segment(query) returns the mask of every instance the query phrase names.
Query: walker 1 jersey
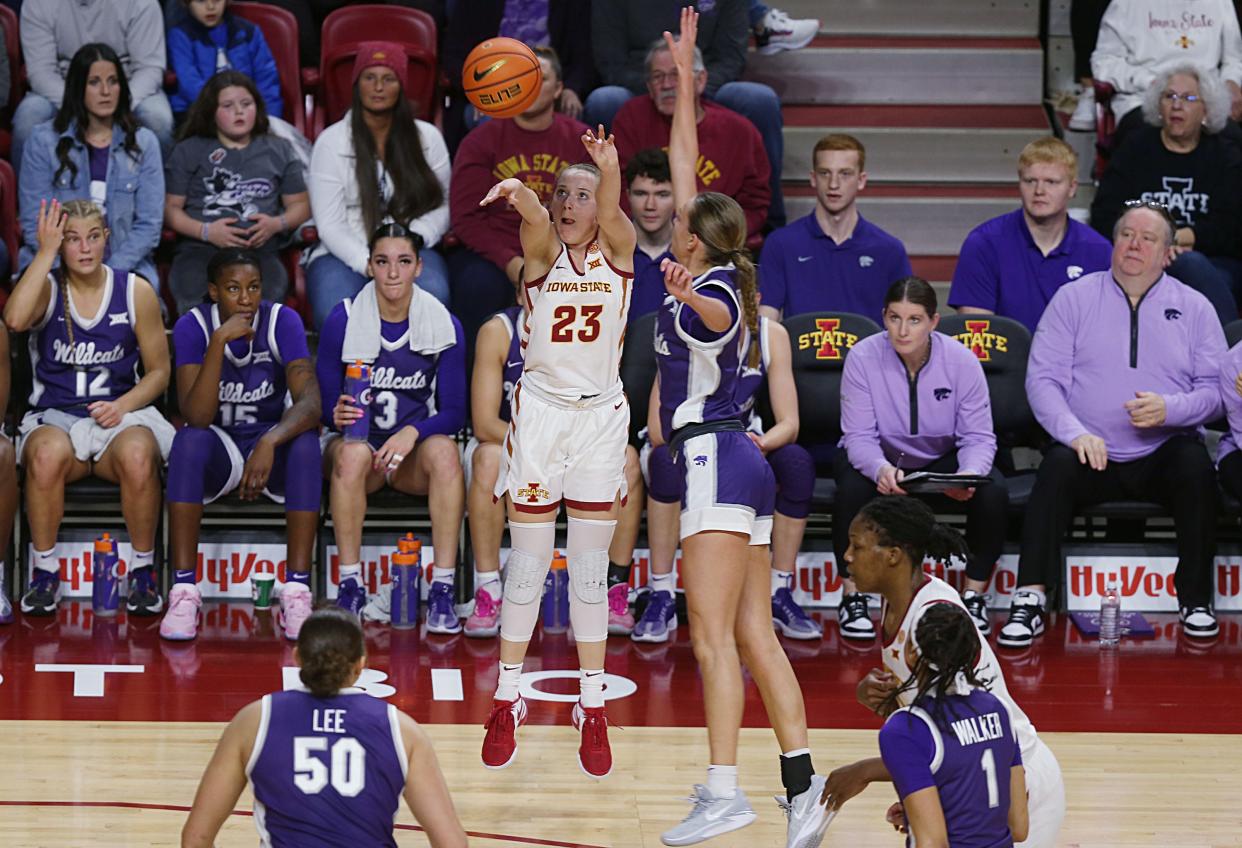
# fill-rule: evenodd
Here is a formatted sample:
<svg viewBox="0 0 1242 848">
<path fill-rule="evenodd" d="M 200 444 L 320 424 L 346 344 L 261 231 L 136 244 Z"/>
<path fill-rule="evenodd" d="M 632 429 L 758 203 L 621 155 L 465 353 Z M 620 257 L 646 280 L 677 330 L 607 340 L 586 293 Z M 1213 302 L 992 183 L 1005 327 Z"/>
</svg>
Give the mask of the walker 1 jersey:
<svg viewBox="0 0 1242 848">
<path fill-rule="evenodd" d="M 756 338 L 752 338 L 746 350 L 741 354 L 740 367 L 735 390 L 735 400 L 739 407 L 739 414 L 743 424 L 755 431 L 762 432 L 763 425 L 755 405 L 758 394 L 766 379 L 770 353 L 768 342 L 769 319 L 761 316 L 759 320 L 759 332 Z M 751 345 L 759 344 L 759 357 L 756 367 L 750 367 Z"/>
<path fill-rule="evenodd" d="M 503 370 L 503 390 L 499 415 L 501 421 L 511 422 L 513 394 L 523 370 L 523 360 L 520 333 L 520 323 L 522 316 L 522 307 L 514 306 L 497 313 L 506 323 L 510 337 L 510 341 Z"/>
<path fill-rule="evenodd" d="M 392 826 L 409 768 L 399 726 L 396 707 L 355 689 L 347 689 L 329 698 L 318 698 L 301 689 L 269 694 L 262 699 L 262 717 L 247 771 L 255 794 L 254 820 L 264 846 L 298 848 L 396 846 Z"/>
</svg>

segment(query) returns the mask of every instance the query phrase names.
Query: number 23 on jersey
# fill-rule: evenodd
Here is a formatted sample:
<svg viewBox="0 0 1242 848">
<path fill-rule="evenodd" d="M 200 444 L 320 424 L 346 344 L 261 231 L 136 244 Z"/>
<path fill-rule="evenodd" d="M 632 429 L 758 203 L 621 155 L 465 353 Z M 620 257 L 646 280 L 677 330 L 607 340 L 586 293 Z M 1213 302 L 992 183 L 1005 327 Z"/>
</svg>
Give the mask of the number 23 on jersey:
<svg viewBox="0 0 1242 848">
<path fill-rule="evenodd" d="M 599 338 L 601 331 L 600 316 L 605 308 L 601 304 L 586 304 L 579 306 L 567 304 L 556 307 L 553 313 L 554 322 L 551 331 L 551 341 L 561 343 L 571 343 L 576 340 L 585 343 L 592 342 Z"/>
</svg>

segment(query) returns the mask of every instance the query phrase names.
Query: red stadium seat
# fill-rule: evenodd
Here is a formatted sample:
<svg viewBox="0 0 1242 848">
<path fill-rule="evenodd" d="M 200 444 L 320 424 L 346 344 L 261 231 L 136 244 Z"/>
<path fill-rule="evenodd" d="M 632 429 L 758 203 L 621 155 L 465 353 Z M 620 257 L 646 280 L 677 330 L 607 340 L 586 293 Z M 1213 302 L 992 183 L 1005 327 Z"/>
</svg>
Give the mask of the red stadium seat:
<svg viewBox="0 0 1242 848">
<path fill-rule="evenodd" d="M 0 159 L 0 235 L 8 249 L 10 260 L 10 267 L 0 268 L 0 285 L 7 289 L 12 275 L 16 269 L 20 231 L 17 215 L 17 190 L 16 177 L 12 167 L 6 160 Z"/>
<path fill-rule="evenodd" d="M 0 23 L 4 31 L 4 48 L 7 54 L 10 72 L 10 86 L 8 103 L 4 109 L 0 111 L 0 155 L 7 159 L 10 151 L 11 141 L 10 129 L 12 124 L 12 115 L 25 89 L 25 74 L 21 54 L 19 32 L 19 17 L 10 7 L 0 4 Z"/>
<path fill-rule="evenodd" d="M 343 7 L 331 13 L 324 22 L 321 34 L 321 63 L 318 73 L 306 74 L 303 80 L 317 89 L 313 118 L 314 137 L 328 124 L 338 121 L 349 108 L 352 100 L 352 71 L 358 46 L 361 42 L 382 40 L 400 43 L 408 54 L 408 85 L 404 94 L 415 106 L 416 116 L 429 121 L 435 114 L 438 76 L 437 35 L 434 19 L 423 11 L 396 6 L 360 4 Z"/>
<path fill-rule="evenodd" d="M 306 111 L 298 56 L 299 30 L 297 20 L 291 12 L 275 6 L 251 2 L 230 3 L 230 10 L 259 27 L 273 55 L 278 71 L 284 109 L 284 119 L 305 136 L 307 132 Z"/>
</svg>

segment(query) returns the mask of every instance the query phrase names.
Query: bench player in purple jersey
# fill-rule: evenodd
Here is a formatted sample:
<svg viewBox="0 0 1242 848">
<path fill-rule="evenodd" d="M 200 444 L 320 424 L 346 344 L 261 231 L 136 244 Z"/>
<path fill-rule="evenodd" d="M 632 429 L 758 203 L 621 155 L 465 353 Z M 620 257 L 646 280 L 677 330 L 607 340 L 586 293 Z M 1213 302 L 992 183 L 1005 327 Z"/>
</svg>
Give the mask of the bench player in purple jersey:
<svg viewBox="0 0 1242 848">
<path fill-rule="evenodd" d="M 665 845 L 690 845 L 749 824 L 757 817 L 737 781 L 737 744 L 744 703 L 744 683 L 740 666 L 743 661 L 759 688 L 782 753 L 779 763 L 786 796 L 778 799 L 788 819 L 786 848 L 814 848 L 821 843 L 828 821 L 827 810 L 817 802 L 825 778 L 814 775 L 801 690 L 787 657 L 773 632 L 770 603 L 770 536 L 776 484 L 770 467 L 740 422 L 736 386 L 750 336 L 758 331 L 755 269 L 745 250 L 746 220 L 735 200 L 719 193 L 696 194 L 694 167 L 699 157 L 693 106 L 693 65 L 698 13 L 688 6 L 682 10 L 679 41 L 664 33 L 678 71 L 678 92 L 669 153 L 677 210 L 671 249 L 677 261 L 664 260 L 665 286 L 671 296 L 658 313 L 655 340 L 661 433 L 668 433 L 670 448 L 684 472 L 685 484 L 680 527 L 683 552 L 683 574 L 694 649 L 702 677 L 710 756 L 706 785 L 696 786 L 692 810 L 680 824 L 661 834 Z M 760 350 L 754 346 L 746 362 L 755 367 Z"/>
<path fill-rule="evenodd" d="M 320 398 L 302 321 L 294 311 L 262 299 L 261 258 L 248 249 L 226 248 L 217 252 L 207 265 L 207 292 L 210 300 L 192 308 L 176 322 L 173 332 L 179 408 L 187 423 L 174 440 L 169 459 L 167 494 L 174 579 L 160 633 L 167 640 L 188 640 L 196 637 L 201 599 L 196 583 L 198 543 L 204 505 L 237 490 L 243 500 L 255 500 L 261 495 L 285 505 L 287 525 L 286 581 L 281 591 L 278 618 L 287 639 L 296 639 L 301 625 L 311 613 L 310 565 L 323 490 L 318 436 Z"/>
<path fill-rule="evenodd" d="M 367 601 L 360 563 L 361 536 L 368 495 L 387 485 L 403 493 L 428 496 L 435 560 L 426 627 L 432 633 L 458 633 L 462 627 L 453 606 L 453 579 L 466 495 L 460 455 L 454 436 L 464 425 L 466 399 L 464 338 L 460 322 L 436 299 L 415 284 L 421 269 L 422 239 L 402 225 L 391 223 L 380 226 L 371 237 L 369 262 L 372 278 L 352 300 L 341 302 L 332 310 L 321 331 L 316 368 L 321 393 L 324 424 L 329 428 L 322 439 L 324 472 L 330 481 L 330 506 L 341 565 L 337 604 L 358 614 Z M 371 365 L 370 431 L 365 442 L 341 436 L 363 413 L 354 398 L 344 392 L 345 365 L 361 360 Z"/>
<path fill-rule="evenodd" d="M 885 700 L 890 713 L 879 735 L 880 758 L 891 777 L 900 800 L 889 809 L 887 818 L 899 832 L 908 833 L 907 846 L 970 848 L 1006 848 L 1026 838 L 1029 825 L 1024 772 L 1020 748 L 1004 703 L 987 691 L 988 680 L 980 678 L 974 669 L 979 646 L 968 614 L 959 606 L 941 603 L 932 605 L 920 619 L 910 644 L 917 655 L 910 677 Z M 914 692 L 910 705 L 897 707 L 899 693 Z"/>
<path fill-rule="evenodd" d="M 966 610 L 959 593 L 948 583 L 924 572 L 923 563 L 928 556 L 944 561 L 952 555 L 966 560 L 970 551 L 958 532 L 937 522 L 933 511 L 922 501 L 911 497 L 883 496 L 868 502 L 851 523 L 846 558 L 860 591 L 879 593 L 883 598 L 881 668 L 872 669 L 857 685 L 859 703 L 887 718 L 896 706 L 915 705 L 917 692 L 901 685 L 911 678 L 920 661 L 921 623 L 930 611 L 943 604 Z M 977 680 L 986 680 L 990 694 L 1000 701 L 1021 751 L 1029 824 L 1025 835 L 1016 830 L 1020 848 L 1054 848 L 1065 811 L 1064 783 L 1056 757 L 1038 736 L 1031 721 L 1009 693 L 1004 675 L 989 641 L 975 633 L 971 666 Z M 879 757 L 836 768 L 830 775 L 823 795 L 829 809 L 837 809 L 872 782 L 889 782 L 895 777 Z M 1005 763 L 996 759 L 996 780 L 1002 782 Z"/>
<path fill-rule="evenodd" d="M 13 529 L 18 497 L 14 445 L 0 426 L 0 552 L 8 552 Z M 7 410 L 11 384 L 10 345 L 7 328 L 0 326 L 0 410 Z M 5 586 L 9 563 L 5 562 L 0 571 L 0 625 L 12 622 L 12 606 Z"/>
<path fill-rule="evenodd" d="M 499 613 L 502 603 L 499 554 L 505 523 L 508 496 L 497 501 L 492 495 L 499 476 L 502 445 L 512 417 L 512 398 L 522 371 L 523 358 L 520 343 L 520 328 L 525 317 L 523 307 L 515 306 L 494 314 L 479 330 L 471 382 L 472 436 L 466 447 L 463 463 L 467 473 L 467 515 L 474 559 L 475 607 L 463 627 L 467 637 L 492 638 L 499 633 Z M 625 473 L 628 495 L 620 513 L 609 551 L 610 564 L 608 597 L 610 634 L 626 635 L 633 626 L 633 618 L 628 609 L 628 565 L 631 560 L 642 514 L 641 477 L 637 452 L 627 444 Z"/>
<path fill-rule="evenodd" d="M 158 301 L 151 283 L 135 274 L 104 264 L 108 234 L 102 209 L 90 201 L 77 200 L 62 204 L 41 202 L 37 225 L 38 251 L 5 304 L 4 321 L 12 332 L 28 332 L 33 378 L 30 406 L 19 427 L 18 457 L 26 470 L 26 514 L 35 551 L 34 574 L 20 605 L 26 614 L 54 615 L 60 594 L 59 566 L 54 553 L 64 506 L 65 485 L 92 475 L 120 485 L 121 507 L 134 552 L 128 566 L 126 610 L 135 615 L 157 615 L 164 607 L 153 565 L 155 538 L 161 503 L 160 470 L 174 436 L 174 429 L 152 405 L 166 391 L 171 367 Z"/>
<path fill-rule="evenodd" d="M 758 361 L 752 368 L 748 351 L 743 352 L 743 366 L 735 385 L 740 418 L 772 469 L 777 489 L 771 538 L 772 558 L 771 586 L 773 623 L 788 639 L 817 640 L 822 637 L 822 626 L 806 614 L 792 597 L 796 563 L 810 510 L 815 476 L 814 460 L 803 446 L 796 444 L 799 426 L 797 396 L 793 380 L 788 333 L 778 321 L 759 315 L 759 332 L 750 341 L 761 349 Z M 659 428 L 657 390 L 654 385 L 644 455 L 648 485 L 648 536 L 651 552 L 651 597 L 630 637 L 637 642 L 665 642 L 676 627 L 673 564 L 677 546 L 680 506 L 684 484 L 681 468 L 674 462 Z M 766 431 L 754 403 L 765 383 L 775 423 Z"/>
<path fill-rule="evenodd" d="M 293 656 L 303 685 L 295 689 L 269 694 L 243 708 L 226 728 L 201 781 L 181 836 L 182 848 L 210 848 L 249 780 L 255 797 L 253 818 L 263 846 L 274 848 L 395 848 L 393 826 L 402 796 L 433 848 L 459 848 L 468 844 L 427 732 L 393 705 L 349 685 L 362 674 L 366 661 L 363 633 L 356 617 L 337 608 L 315 611 L 303 624 Z"/>
</svg>

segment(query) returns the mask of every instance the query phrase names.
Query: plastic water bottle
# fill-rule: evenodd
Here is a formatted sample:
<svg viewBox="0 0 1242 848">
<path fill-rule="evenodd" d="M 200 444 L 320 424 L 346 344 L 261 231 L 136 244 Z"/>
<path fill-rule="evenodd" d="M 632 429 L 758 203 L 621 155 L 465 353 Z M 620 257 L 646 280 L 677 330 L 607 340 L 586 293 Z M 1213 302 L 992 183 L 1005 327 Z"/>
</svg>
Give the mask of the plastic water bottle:
<svg viewBox="0 0 1242 848">
<path fill-rule="evenodd" d="M 344 393 L 355 399 L 355 406 L 363 410 L 363 415 L 345 428 L 344 435 L 347 440 L 367 441 L 370 429 L 371 378 L 370 367 L 359 359 L 346 367 Z"/>
<path fill-rule="evenodd" d="M 1121 604 L 1118 588 L 1115 583 L 1108 583 L 1102 597 L 1099 616 L 1099 643 L 1101 647 L 1117 646 L 1119 642 L 1121 633 Z"/>
<path fill-rule="evenodd" d="M 116 617 L 119 605 L 119 558 L 115 539 L 106 532 L 94 542 L 92 569 L 92 607 L 95 617 Z"/>
<path fill-rule="evenodd" d="M 421 591 L 421 541 L 414 537 L 412 533 L 408 533 L 398 540 L 398 549 L 392 560 L 392 588 L 390 608 L 390 618 L 391 626 L 396 629 L 409 629 L 417 626 Z"/>
<path fill-rule="evenodd" d="M 546 577 L 541 609 L 543 631 L 550 633 L 565 633 L 569 626 L 569 578 L 566 558 L 558 552 L 554 555 L 550 569 Z"/>
</svg>

